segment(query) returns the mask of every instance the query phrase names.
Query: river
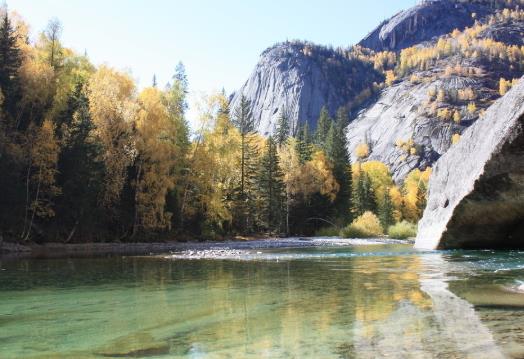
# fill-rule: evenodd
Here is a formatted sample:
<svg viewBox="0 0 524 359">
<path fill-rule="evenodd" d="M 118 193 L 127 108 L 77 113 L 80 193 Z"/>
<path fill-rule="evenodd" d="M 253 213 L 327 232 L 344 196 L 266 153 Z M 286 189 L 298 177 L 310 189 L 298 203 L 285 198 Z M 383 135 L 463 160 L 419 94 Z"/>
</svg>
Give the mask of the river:
<svg viewBox="0 0 524 359">
<path fill-rule="evenodd" d="M 520 358 L 524 355 L 524 251 L 454 251 L 434 252 L 413 250 L 410 245 L 336 241 L 300 248 L 244 248 L 236 250 L 214 249 L 145 256 L 111 256 L 90 258 L 34 259 L 3 259 L 0 263 L 0 358 L 105 358 L 109 357 L 168 358 Z"/>
</svg>

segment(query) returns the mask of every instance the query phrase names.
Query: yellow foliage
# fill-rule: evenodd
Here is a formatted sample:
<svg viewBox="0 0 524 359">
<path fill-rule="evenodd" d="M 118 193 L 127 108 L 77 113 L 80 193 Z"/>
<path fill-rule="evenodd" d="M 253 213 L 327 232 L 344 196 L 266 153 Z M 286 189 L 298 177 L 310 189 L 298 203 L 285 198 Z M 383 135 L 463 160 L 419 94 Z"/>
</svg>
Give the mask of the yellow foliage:
<svg viewBox="0 0 524 359">
<path fill-rule="evenodd" d="M 366 143 L 362 143 L 358 145 L 357 146 L 355 150 L 355 154 L 357 157 L 357 158 L 361 159 L 365 158 L 369 156 L 369 147 Z"/>
<path fill-rule="evenodd" d="M 469 87 L 465 89 L 458 90 L 458 99 L 464 101 L 471 101 L 476 99 L 476 95 L 473 89 Z"/>
<path fill-rule="evenodd" d="M 475 103 L 474 102 L 470 102 L 467 107 L 467 110 L 470 114 L 474 114 L 476 112 L 477 108 Z"/>
<path fill-rule="evenodd" d="M 455 144 L 459 142 L 461 137 L 461 135 L 457 133 L 452 135 L 452 144 Z"/>
<path fill-rule="evenodd" d="M 438 90 L 437 101 L 440 102 L 445 102 L 446 100 L 446 91 L 445 93 L 444 89 L 440 89 Z"/>
<path fill-rule="evenodd" d="M 437 113 L 437 117 L 443 120 L 448 120 L 451 118 L 451 114 L 452 112 L 447 108 L 440 108 L 442 109 L 438 109 Z"/>
<path fill-rule="evenodd" d="M 379 161 L 370 161 L 366 162 L 353 164 L 352 168 L 353 178 L 353 183 L 357 183 L 358 179 L 362 172 L 366 173 L 369 177 L 371 181 L 371 185 L 377 199 L 379 206 L 382 206 L 382 202 L 384 198 L 384 194 L 386 190 L 388 190 L 394 186 L 391 174 L 387 166 L 383 163 Z"/>
<path fill-rule="evenodd" d="M 284 174 L 284 182 L 289 195 L 306 199 L 316 192 L 326 196 L 332 201 L 334 201 L 338 192 L 340 187 L 333 176 L 332 169 L 332 165 L 327 158 L 322 150 L 318 150 L 313 153 L 311 160 L 302 165 L 295 150 L 296 140 L 291 138 L 286 145 L 280 147 L 279 153 L 282 167 Z"/>
<path fill-rule="evenodd" d="M 386 76 L 385 80 L 386 86 L 390 86 L 396 81 L 396 77 L 395 73 L 391 70 L 389 70 L 385 72 L 385 76 Z"/>
<path fill-rule="evenodd" d="M 135 101 L 135 88 L 133 80 L 127 75 L 116 71 L 105 66 L 101 66 L 91 78 L 88 85 L 89 108 L 93 122 L 96 126 L 95 133 L 104 147 L 102 157 L 106 167 L 106 176 L 104 186 L 103 204 L 109 205 L 115 202 L 119 197 L 125 181 L 126 169 L 133 159 L 135 154 L 132 148 L 131 131 L 131 124 L 135 121 L 138 108 Z"/>
<path fill-rule="evenodd" d="M 342 235 L 345 237 L 373 237 L 383 235 L 384 232 L 379 220 L 376 215 L 371 212 L 367 211 L 353 221 L 347 228 L 342 231 Z"/>
<path fill-rule="evenodd" d="M 57 166 L 59 151 L 59 144 L 55 137 L 55 127 L 50 119 L 46 119 L 40 128 L 34 128 L 29 142 L 30 148 L 31 163 L 32 169 L 31 182 L 36 189 L 30 205 L 33 214 L 38 217 L 45 218 L 54 217 L 55 213 L 53 209 L 53 198 L 61 192 L 56 185 Z"/>
<path fill-rule="evenodd" d="M 453 119 L 455 123 L 460 123 L 461 121 L 461 117 L 460 112 L 455 110 L 453 115 Z"/>
<path fill-rule="evenodd" d="M 178 152 L 176 145 L 172 140 L 176 135 L 175 124 L 169 117 L 168 111 L 163 102 L 163 94 L 155 88 L 146 88 L 140 95 L 138 100 L 140 107 L 136 124 L 135 146 L 137 154 L 137 159 L 135 164 L 137 168 L 137 176 L 135 181 L 136 191 L 135 203 L 137 212 L 136 225 L 146 229 L 160 229 L 168 227 L 170 223 L 171 214 L 164 212 L 166 196 L 169 190 L 173 189 L 175 184 L 172 174 Z"/>
<path fill-rule="evenodd" d="M 403 217 L 413 223 L 417 223 L 422 214 L 422 209 L 419 202 L 423 199 L 425 200 L 429 180 L 432 171 L 429 167 L 424 171 L 416 169 L 409 173 L 404 182 L 403 188 L 404 200 Z"/>
</svg>

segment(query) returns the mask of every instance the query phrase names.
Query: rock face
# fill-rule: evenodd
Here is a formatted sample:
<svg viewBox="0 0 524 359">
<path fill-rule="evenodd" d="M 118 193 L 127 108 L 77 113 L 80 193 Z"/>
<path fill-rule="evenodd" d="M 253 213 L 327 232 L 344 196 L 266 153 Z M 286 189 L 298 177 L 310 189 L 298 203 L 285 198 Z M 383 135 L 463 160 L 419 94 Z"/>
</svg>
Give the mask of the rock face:
<svg viewBox="0 0 524 359">
<path fill-rule="evenodd" d="M 348 147 L 353 163 L 357 160 L 355 153 L 355 148 L 362 143 L 368 145 L 370 154 L 367 160 L 384 162 L 390 169 L 396 182 L 402 181 L 409 172 L 416 168 L 425 169 L 438 159 L 451 145 L 451 141 L 453 133 L 461 133 L 466 127 L 467 119 L 460 124 L 450 121 L 443 121 L 425 112 L 428 108 L 427 102 L 429 90 L 435 88 L 444 88 L 450 90 L 458 90 L 470 87 L 478 87 L 479 83 L 473 78 L 451 77 L 437 80 L 429 83 L 413 84 L 409 81 L 404 81 L 386 89 L 381 93 L 376 101 L 364 109 L 349 125 L 347 129 Z M 398 145 L 401 143 L 410 145 Z"/>
<path fill-rule="evenodd" d="M 397 51 L 420 43 L 451 32 L 455 29 L 461 29 L 473 25 L 475 20 L 472 15 L 475 14 L 475 18 L 480 18 L 490 12 L 490 3 L 487 1 L 482 2 L 447 0 L 430 0 L 422 3 L 404 11 L 402 11 L 383 23 L 362 40 L 359 45 L 378 51 L 390 50 L 391 51 Z"/>
<path fill-rule="evenodd" d="M 259 61 L 248 80 L 238 92 L 234 94 L 231 100 L 232 112 L 238 104 L 243 94 L 251 103 L 253 116 L 258 123 L 258 132 L 264 135 L 270 135 L 274 130 L 278 118 L 284 111 L 289 119 L 290 127 L 294 133 L 300 123 L 307 123 L 314 129 L 322 107 L 326 106 L 329 112 L 333 115 L 339 107 L 347 105 L 349 101 L 369 84 L 382 81 L 383 77 L 369 65 L 360 61 L 346 58 L 340 53 L 332 49 L 308 43 L 296 42 L 288 42 L 273 46 L 263 52 Z"/>
<path fill-rule="evenodd" d="M 460 142 L 452 147 L 436 164 L 429 186 L 428 204 L 420 223 L 416 244 L 417 248 L 433 249 L 456 248 L 524 248 L 524 81 L 521 82 L 489 108 L 484 117 L 480 119 L 464 133 Z"/>
</svg>

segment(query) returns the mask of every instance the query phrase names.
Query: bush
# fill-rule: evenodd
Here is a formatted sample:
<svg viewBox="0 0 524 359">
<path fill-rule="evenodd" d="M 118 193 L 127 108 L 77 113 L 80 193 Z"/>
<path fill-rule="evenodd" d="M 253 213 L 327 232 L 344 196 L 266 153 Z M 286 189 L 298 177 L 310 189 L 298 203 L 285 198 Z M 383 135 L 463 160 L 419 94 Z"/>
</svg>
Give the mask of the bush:
<svg viewBox="0 0 524 359">
<path fill-rule="evenodd" d="M 324 227 L 319 229 L 315 232 L 315 236 L 318 237 L 334 237 L 339 235 L 339 231 L 336 227 L 330 226 L 332 227 Z"/>
<path fill-rule="evenodd" d="M 415 237 L 417 233 L 417 225 L 411 223 L 404 220 L 404 221 L 397 223 L 394 225 L 389 227 L 388 231 L 388 235 L 393 238 L 400 239 L 405 239 L 413 237 Z"/>
<path fill-rule="evenodd" d="M 383 229 L 377 216 L 371 212 L 368 211 L 353 221 L 350 225 L 345 228 L 340 232 L 340 236 L 346 238 L 366 238 L 375 237 L 379 236 L 383 234 Z"/>
</svg>

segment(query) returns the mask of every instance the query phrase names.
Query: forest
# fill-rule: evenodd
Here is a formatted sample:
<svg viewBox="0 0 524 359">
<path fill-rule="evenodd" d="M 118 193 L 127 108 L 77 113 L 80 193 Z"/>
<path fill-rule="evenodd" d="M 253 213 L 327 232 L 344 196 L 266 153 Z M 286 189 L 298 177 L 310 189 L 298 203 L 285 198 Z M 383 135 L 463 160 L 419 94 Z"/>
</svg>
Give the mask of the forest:
<svg viewBox="0 0 524 359">
<path fill-rule="evenodd" d="M 149 87 L 139 88 L 129 74 L 104 65 L 97 67 L 91 63 L 87 54 L 79 54 L 61 44 L 62 25 L 54 18 L 34 42 L 29 41 L 29 27 L 19 15 L 4 8 L 1 15 L 0 45 L 0 185 L 4 190 L 0 200 L 0 234 L 4 240 L 24 242 L 147 241 L 155 239 L 218 239 L 239 235 L 313 235 L 375 236 L 389 233 L 399 237 L 412 236 L 425 205 L 426 189 L 431 169 L 413 171 L 400 186 L 394 183 L 387 167 L 380 162 L 366 161 L 369 149 L 364 144 L 358 148 L 359 160 L 352 164 L 347 149 L 345 129 L 349 120 L 347 108 L 340 108 L 333 117 L 323 108 L 316 129 L 310 129 L 307 123 L 292 134 L 285 109 L 281 113 L 273 136 L 265 138 L 256 133 L 257 119 L 252 116 L 249 101 L 243 98 L 240 105 L 232 111 L 224 91 L 204 96 L 200 103 L 198 128 L 191 130 L 187 120 L 188 80 L 182 63 L 176 65 L 171 81 L 163 87 L 154 79 Z"/>
</svg>

